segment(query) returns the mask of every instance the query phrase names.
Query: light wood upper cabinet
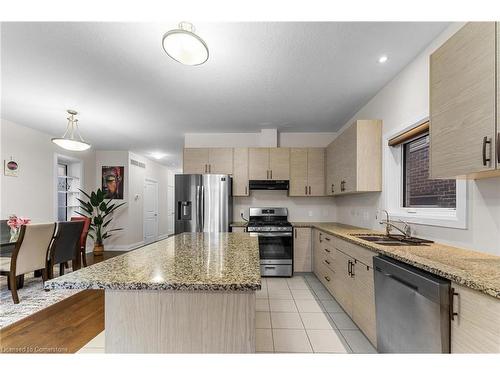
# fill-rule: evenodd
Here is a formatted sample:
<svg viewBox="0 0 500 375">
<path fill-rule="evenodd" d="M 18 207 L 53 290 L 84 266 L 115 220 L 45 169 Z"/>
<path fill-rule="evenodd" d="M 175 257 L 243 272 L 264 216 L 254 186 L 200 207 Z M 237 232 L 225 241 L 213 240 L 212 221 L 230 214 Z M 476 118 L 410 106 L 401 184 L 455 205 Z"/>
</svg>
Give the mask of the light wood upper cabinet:
<svg viewBox="0 0 500 375">
<path fill-rule="evenodd" d="M 233 148 L 184 148 L 183 174 L 201 174 L 205 173 L 222 174 L 233 174 Z"/>
<path fill-rule="evenodd" d="M 308 191 L 308 153 L 306 148 L 290 148 L 290 173 L 289 196 L 306 196 Z"/>
<path fill-rule="evenodd" d="M 290 176 L 290 148 L 249 148 L 249 180 L 289 180 Z"/>
<path fill-rule="evenodd" d="M 290 180 L 290 148 L 285 148 L 280 147 L 276 148 L 269 148 L 269 160 L 270 180 Z"/>
<path fill-rule="evenodd" d="M 311 228 L 294 228 L 294 239 L 293 243 L 294 249 L 293 259 L 294 265 L 294 272 L 312 272 L 312 262 L 311 237 L 312 233 Z"/>
<path fill-rule="evenodd" d="M 325 148 L 292 148 L 290 151 L 290 181 L 289 196 L 325 196 Z"/>
<path fill-rule="evenodd" d="M 307 153 L 308 151 L 308 186 L 309 184 L 308 195 L 311 196 L 325 196 L 325 148 L 308 148 Z"/>
<path fill-rule="evenodd" d="M 500 353 L 500 300 L 469 288 L 452 283 L 452 287 L 457 294 L 453 299 L 453 310 L 456 314 L 451 322 L 451 353 Z"/>
<path fill-rule="evenodd" d="M 378 120 L 357 120 L 333 141 L 328 147 L 329 156 L 327 159 L 327 190 L 330 195 L 339 195 L 343 194 L 381 191 L 382 187 L 382 121 Z"/>
<path fill-rule="evenodd" d="M 496 108 L 496 80 L 498 76 L 498 60 L 496 54 L 497 33 L 495 22 L 470 22 L 463 27 L 431 55 L 430 60 L 430 172 L 431 178 L 453 178 L 457 176 L 465 176 L 496 169 L 498 156 L 495 151 L 497 133 L 495 112 Z"/>
<path fill-rule="evenodd" d="M 233 174 L 233 148 L 209 148 L 209 158 L 208 162 L 209 166 L 209 173 L 216 174 Z"/>
<path fill-rule="evenodd" d="M 326 195 L 330 196 L 334 195 L 335 181 L 336 179 L 334 174 L 336 171 L 336 164 L 334 159 L 335 155 L 334 149 L 335 147 L 335 143 L 331 142 L 326 149 L 326 167 L 325 171 L 326 175 L 326 185 L 325 187 L 326 191 Z"/>
<path fill-rule="evenodd" d="M 249 148 L 249 180 L 267 180 L 269 177 L 269 148 Z"/>
<path fill-rule="evenodd" d="M 249 156 L 249 152 L 248 148 L 234 148 L 233 153 L 233 162 L 234 166 L 233 177 L 233 196 L 249 196 L 249 167 L 248 162 Z"/>
<path fill-rule="evenodd" d="M 209 148 L 185 148 L 183 155 L 183 174 L 199 174 L 208 173 Z"/>
</svg>

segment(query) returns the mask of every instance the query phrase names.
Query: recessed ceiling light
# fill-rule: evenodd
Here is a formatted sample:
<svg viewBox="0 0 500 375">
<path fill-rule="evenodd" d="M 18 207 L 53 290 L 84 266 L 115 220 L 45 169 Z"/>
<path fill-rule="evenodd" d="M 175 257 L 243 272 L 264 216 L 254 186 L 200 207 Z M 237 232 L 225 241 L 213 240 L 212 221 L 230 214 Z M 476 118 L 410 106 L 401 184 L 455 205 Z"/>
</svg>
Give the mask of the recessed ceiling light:
<svg viewBox="0 0 500 375">
<path fill-rule="evenodd" d="M 388 61 L 388 57 L 385 55 L 383 55 L 379 57 L 378 62 L 382 64 Z"/>
<path fill-rule="evenodd" d="M 166 156 L 166 154 L 158 152 L 153 152 L 152 154 L 151 152 L 151 157 L 152 157 L 157 160 L 161 159 Z"/>
<path fill-rule="evenodd" d="M 164 51 L 173 59 L 185 65 L 200 65 L 204 63 L 208 60 L 209 54 L 208 48 L 203 39 L 196 35 L 194 26 L 188 22 L 181 22 L 178 29 L 171 30 L 164 34 L 162 42 Z"/>
</svg>

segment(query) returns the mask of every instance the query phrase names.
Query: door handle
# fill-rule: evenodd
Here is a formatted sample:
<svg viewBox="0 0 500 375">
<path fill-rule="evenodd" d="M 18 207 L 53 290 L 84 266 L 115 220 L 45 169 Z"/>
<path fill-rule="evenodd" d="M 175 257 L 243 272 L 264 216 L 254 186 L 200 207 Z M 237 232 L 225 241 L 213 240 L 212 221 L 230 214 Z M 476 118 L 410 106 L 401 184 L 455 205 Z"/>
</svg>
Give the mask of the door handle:
<svg viewBox="0 0 500 375">
<path fill-rule="evenodd" d="M 488 137 L 485 136 L 483 139 L 482 148 L 482 152 L 483 166 L 487 166 L 487 163 L 491 161 L 491 158 L 488 158 L 486 154 L 486 152 L 487 144 L 491 144 L 491 140 L 488 140 Z"/>
</svg>

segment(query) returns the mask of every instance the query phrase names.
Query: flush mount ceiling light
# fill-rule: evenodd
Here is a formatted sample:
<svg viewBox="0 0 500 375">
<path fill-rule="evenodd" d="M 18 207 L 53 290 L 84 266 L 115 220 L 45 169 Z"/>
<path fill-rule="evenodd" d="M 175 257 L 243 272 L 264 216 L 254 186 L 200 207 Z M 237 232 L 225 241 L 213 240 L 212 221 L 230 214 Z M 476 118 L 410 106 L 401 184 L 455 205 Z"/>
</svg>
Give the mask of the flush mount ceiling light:
<svg viewBox="0 0 500 375">
<path fill-rule="evenodd" d="M 153 152 L 152 154 L 151 152 L 151 157 L 152 157 L 157 160 L 159 160 L 166 156 L 166 154 L 159 152 Z"/>
<path fill-rule="evenodd" d="M 192 66 L 204 64 L 208 60 L 209 54 L 208 48 L 205 42 L 199 36 L 195 34 L 195 28 L 190 22 L 181 22 L 178 29 L 171 30 L 165 33 L 162 40 L 163 49 L 171 58 L 183 64 Z"/>
<path fill-rule="evenodd" d="M 57 145 L 67 150 L 74 151 L 83 151 L 88 149 L 92 146 L 85 142 L 81 136 L 77 124 L 78 120 L 73 117 L 77 115 L 77 112 L 73 110 L 66 110 L 70 116 L 67 118 L 68 122 L 67 128 L 65 132 L 61 138 L 52 138 L 51 141 Z"/>
<path fill-rule="evenodd" d="M 383 55 L 379 57 L 378 62 L 382 64 L 388 61 L 388 57 L 385 55 Z"/>
</svg>

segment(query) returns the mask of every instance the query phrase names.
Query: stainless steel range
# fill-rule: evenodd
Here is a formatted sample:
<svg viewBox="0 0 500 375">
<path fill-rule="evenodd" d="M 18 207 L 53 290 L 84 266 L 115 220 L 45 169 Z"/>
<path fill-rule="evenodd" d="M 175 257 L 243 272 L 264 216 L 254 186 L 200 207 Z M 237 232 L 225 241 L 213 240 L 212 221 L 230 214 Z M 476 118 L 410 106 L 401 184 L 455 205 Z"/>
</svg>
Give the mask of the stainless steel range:
<svg viewBox="0 0 500 375">
<path fill-rule="evenodd" d="M 293 273 L 293 229 L 291 223 L 288 222 L 288 212 L 287 208 L 250 208 L 247 230 L 251 235 L 258 236 L 259 242 L 261 276 L 272 276 L 291 277 Z"/>
</svg>

